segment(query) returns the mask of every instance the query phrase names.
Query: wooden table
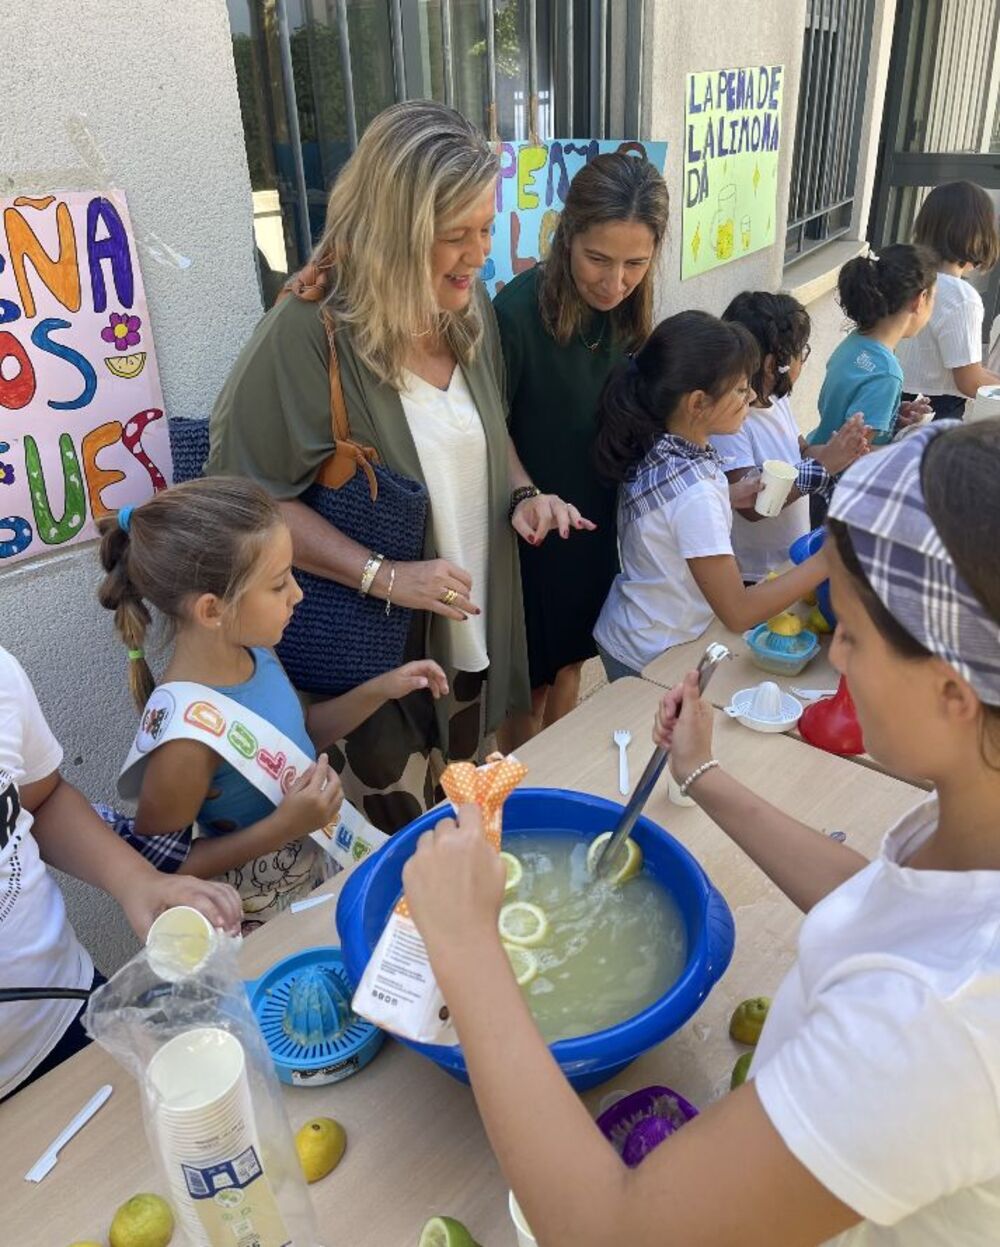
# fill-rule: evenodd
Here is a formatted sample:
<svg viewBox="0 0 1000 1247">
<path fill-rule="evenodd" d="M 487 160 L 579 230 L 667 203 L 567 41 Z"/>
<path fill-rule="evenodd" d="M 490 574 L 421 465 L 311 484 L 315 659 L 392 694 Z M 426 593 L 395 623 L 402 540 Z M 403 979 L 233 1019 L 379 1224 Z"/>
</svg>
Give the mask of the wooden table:
<svg viewBox="0 0 1000 1247">
<path fill-rule="evenodd" d="M 642 670 L 643 678 L 663 687 L 671 688 L 696 667 L 707 645 L 712 642 L 722 642 L 730 649 L 734 659 L 719 665 L 706 694 L 715 706 L 722 708 L 729 704 L 735 692 L 754 686 L 770 679 L 791 694 L 793 686 L 811 689 L 836 689 L 840 676 L 829 660 L 830 636 L 820 636 L 821 650 L 799 676 L 793 677 L 775 675 L 765 672 L 753 662 L 748 645 L 742 634 L 729 631 L 717 618 L 699 639 L 667 650 Z M 867 752 L 847 760 L 881 772 L 895 774 Z M 900 777 L 919 787 L 929 789 L 931 785 L 908 777 Z M 803 739 L 794 728 L 789 735 L 798 740 Z"/>
<path fill-rule="evenodd" d="M 334 1087 L 284 1090 L 293 1129 L 313 1115 L 331 1115 L 344 1123 L 349 1137 L 347 1156 L 335 1173 L 312 1188 L 324 1247 L 413 1247 L 425 1218 L 437 1213 L 459 1217 L 489 1247 L 513 1246 L 514 1235 L 507 1216 L 505 1184 L 489 1148 L 469 1091 L 408 1050 L 388 1041 L 372 1065 Z M 62 1247 L 79 1238 L 104 1242 L 113 1211 L 127 1196 L 159 1186 L 141 1125 L 137 1084 L 95 1045 L 0 1107 L 4 1160 L 0 1189 L 4 1226 L 0 1240 L 18 1247 Z M 800 914 L 698 809 L 670 805 L 662 783 L 646 810 L 696 854 L 733 909 L 737 926 L 737 947 L 731 967 L 694 1020 L 615 1080 L 621 1090 L 662 1081 L 702 1106 L 725 1089 L 739 1050 L 727 1037 L 728 1014 L 745 996 L 773 992 L 792 959 Z M 924 795 L 900 781 L 807 747 L 790 737 L 755 735 L 719 715 L 716 751 L 732 772 L 805 821 L 846 831 L 849 843 L 866 853 L 874 851 L 884 830 Z M 632 730 L 630 758 L 633 783 L 645 763 L 658 686 L 629 678 L 606 688 L 521 750 L 532 784 L 565 786 L 617 799 L 617 753 L 610 736 L 617 726 Z M 242 964 L 247 977 L 256 976 L 287 953 L 333 939 L 333 905 L 329 904 L 274 920 L 246 941 Z M 110 1102 L 66 1148 L 52 1173 L 38 1187 L 24 1182 L 23 1175 L 82 1104 L 106 1081 L 116 1088 Z M 605 1086 L 584 1097 L 594 1112 L 613 1087 Z M 339 891 L 339 879 L 324 890 Z"/>
</svg>

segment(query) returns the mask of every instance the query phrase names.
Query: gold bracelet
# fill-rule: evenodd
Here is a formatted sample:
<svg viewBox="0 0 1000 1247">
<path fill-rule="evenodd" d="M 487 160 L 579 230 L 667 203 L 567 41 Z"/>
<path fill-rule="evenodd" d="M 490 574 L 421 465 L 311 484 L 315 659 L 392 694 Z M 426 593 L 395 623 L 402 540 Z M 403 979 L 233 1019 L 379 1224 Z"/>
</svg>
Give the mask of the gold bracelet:
<svg viewBox="0 0 1000 1247">
<path fill-rule="evenodd" d="M 390 564 L 388 587 L 385 602 L 385 615 L 388 617 L 391 611 L 392 605 L 391 599 L 396 575 L 396 564 Z"/>
<path fill-rule="evenodd" d="M 385 558 L 383 554 L 371 552 L 364 567 L 359 588 L 360 596 L 368 596 L 374 580 Z"/>
</svg>

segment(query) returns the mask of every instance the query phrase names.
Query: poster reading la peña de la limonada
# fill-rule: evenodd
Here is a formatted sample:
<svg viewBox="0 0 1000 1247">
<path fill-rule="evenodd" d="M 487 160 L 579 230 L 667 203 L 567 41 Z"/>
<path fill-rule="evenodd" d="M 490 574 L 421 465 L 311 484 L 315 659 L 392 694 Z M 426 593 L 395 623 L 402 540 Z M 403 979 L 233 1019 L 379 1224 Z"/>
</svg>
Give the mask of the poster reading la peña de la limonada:
<svg viewBox="0 0 1000 1247">
<path fill-rule="evenodd" d="M 681 274 L 683 281 L 773 244 L 775 239 L 778 172 L 782 123 L 783 65 L 765 65 L 694 73 L 687 75 L 685 107 L 685 134 L 683 158 L 683 232 Z"/>
<path fill-rule="evenodd" d="M 0 569 L 19 560 L 56 551 L 96 535 L 96 521 L 165 487 L 172 477 L 169 439 L 144 290 L 126 203 L 122 193 L 69 192 L 0 197 Z"/>
</svg>

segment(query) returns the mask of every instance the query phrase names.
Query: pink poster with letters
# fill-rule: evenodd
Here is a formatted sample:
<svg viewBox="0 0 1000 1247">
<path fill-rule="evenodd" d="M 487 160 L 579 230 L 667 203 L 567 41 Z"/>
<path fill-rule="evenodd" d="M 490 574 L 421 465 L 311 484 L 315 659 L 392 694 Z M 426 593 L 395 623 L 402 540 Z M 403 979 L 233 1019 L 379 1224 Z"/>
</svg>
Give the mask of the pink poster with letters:
<svg viewBox="0 0 1000 1247">
<path fill-rule="evenodd" d="M 123 193 L 70 192 L 0 198 L 0 569 L 18 560 L 56 551 L 96 536 L 95 521 L 166 487 L 172 479 L 169 441 L 150 323 L 132 229 Z"/>
</svg>

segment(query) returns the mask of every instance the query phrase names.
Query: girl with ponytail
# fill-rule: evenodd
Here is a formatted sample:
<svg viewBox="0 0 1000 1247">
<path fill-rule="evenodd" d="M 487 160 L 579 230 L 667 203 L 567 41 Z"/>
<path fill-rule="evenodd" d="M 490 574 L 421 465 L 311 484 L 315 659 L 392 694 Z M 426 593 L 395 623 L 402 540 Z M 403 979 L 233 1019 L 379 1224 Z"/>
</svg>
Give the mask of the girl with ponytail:
<svg viewBox="0 0 1000 1247">
<path fill-rule="evenodd" d="M 111 611 L 128 655 L 129 680 L 137 707 L 144 709 L 157 684 L 144 653 L 154 608 L 167 625 L 172 646 L 163 682 L 190 682 L 218 692 L 271 724 L 313 760 L 390 700 L 424 688 L 437 698 L 448 691 L 443 671 L 431 660 L 410 663 L 305 711 L 273 651 L 302 595 L 292 574 L 292 539 L 277 504 L 263 488 L 237 477 L 188 481 L 102 522 L 101 561 L 106 574 L 97 594 L 102 605 Z M 149 752 L 142 775 L 135 829 L 138 836 L 157 836 L 196 822 L 198 834 L 180 871 L 206 878 L 224 876 L 242 894 L 245 926 L 267 920 L 322 880 L 326 861 L 309 836 L 335 819 L 343 799 L 339 779 L 324 754 L 285 788 L 277 805 L 202 739 L 165 739 Z"/>
<path fill-rule="evenodd" d="M 709 438 L 740 431 L 755 395 L 750 382 L 760 364 L 757 341 L 742 324 L 725 322 L 701 311 L 686 311 L 661 322 L 640 352 L 611 376 L 603 392 L 595 450 L 598 471 L 619 485 L 618 526 L 622 563 L 594 632 L 609 679 L 637 673 L 667 648 L 698 638 L 716 615 L 731 630 L 744 631 L 786 608 L 826 578 L 822 552 L 785 575 L 747 588 L 731 546 L 732 508 L 724 464 Z"/>
</svg>

